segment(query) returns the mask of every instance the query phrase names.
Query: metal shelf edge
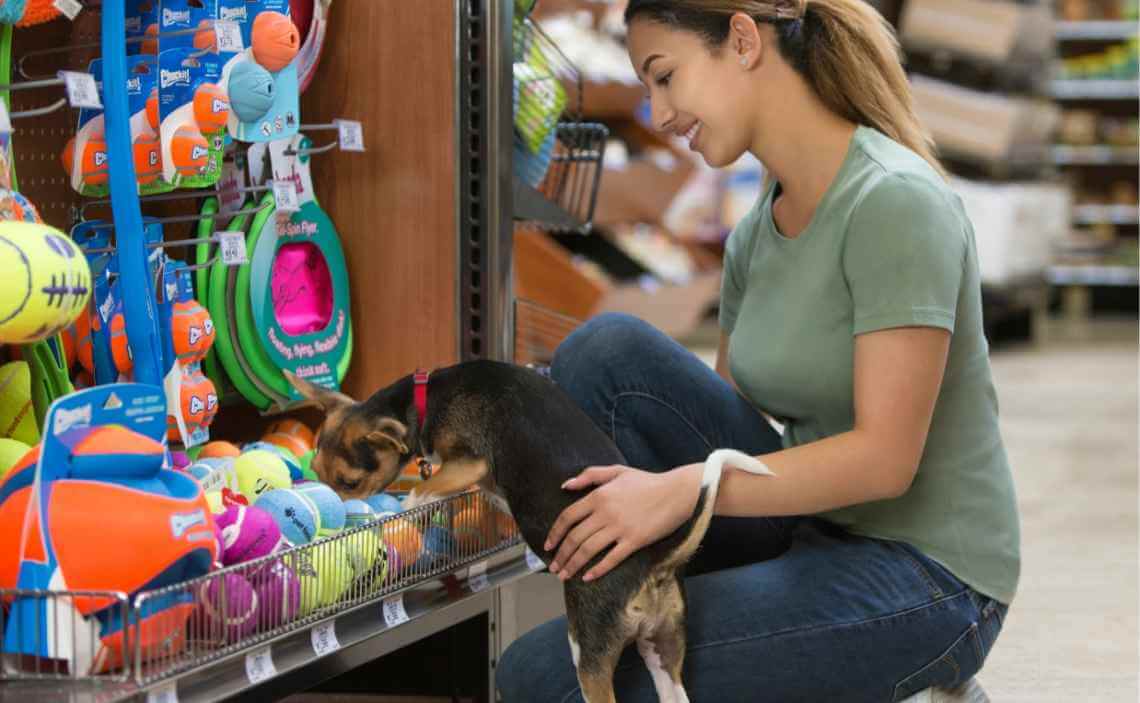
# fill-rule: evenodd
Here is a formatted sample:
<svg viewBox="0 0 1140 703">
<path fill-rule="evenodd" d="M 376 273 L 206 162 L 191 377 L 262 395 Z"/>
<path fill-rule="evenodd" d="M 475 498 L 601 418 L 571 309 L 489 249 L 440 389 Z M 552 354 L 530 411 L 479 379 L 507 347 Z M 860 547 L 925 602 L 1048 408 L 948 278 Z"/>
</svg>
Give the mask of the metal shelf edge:
<svg viewBox="0 0 1140 703">
<path fill-rule="evenodd" d="M 1118 100 L 1135 99 L 1140 97 L 1140 87 L 1136 79 L 1056 79 L 1051 82 L 1050 88 L 1053 98 L 1079 100 L 1083 99 L 1106 100 Z"/>
<path fill-rule="evenodd" d="M 1093 20 L 1091 21 L 1059 21 L 1054 24 L 1054 35 L 1059 40 L 1071 41 L 1091 40 L 1095 41 L 1104 40 L 1123 40 L 1138 36 L 1138 26 L 1136 21 L 1120 20 Z"/>
<path fill-rule="evenodd" d="M 580 232 L 586 230 L 586 224 L 575 218 L 558 205 L 548 199 L 536 189 L 521 181 L 517 177 L 513 179 L 514 219 L 518 220 L 535 222 L 560 231 L 573 231 Z"/>
</svg>

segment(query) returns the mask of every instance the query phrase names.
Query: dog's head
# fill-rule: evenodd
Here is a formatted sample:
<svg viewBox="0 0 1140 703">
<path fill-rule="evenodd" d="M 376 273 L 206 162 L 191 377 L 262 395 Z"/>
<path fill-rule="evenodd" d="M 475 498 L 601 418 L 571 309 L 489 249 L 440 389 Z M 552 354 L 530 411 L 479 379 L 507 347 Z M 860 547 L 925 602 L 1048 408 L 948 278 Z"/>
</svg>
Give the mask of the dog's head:
<svg viewBox="0 0 1140 703">
<path fill-rule="evenodd" d="M 407 444 L 407 426 L 394 417 L 381 413 L 338 392 L 329 390 L 303 380 L 285 371 L 287 378 L 302 396 L 319 404 L 326 416 L 320 431 L 312 468 L 322 481 L 330 486 L 343 498 L 363 498 L 380 492 L 396 479 L 406 456 L 410 453 Z"/>
</svg>

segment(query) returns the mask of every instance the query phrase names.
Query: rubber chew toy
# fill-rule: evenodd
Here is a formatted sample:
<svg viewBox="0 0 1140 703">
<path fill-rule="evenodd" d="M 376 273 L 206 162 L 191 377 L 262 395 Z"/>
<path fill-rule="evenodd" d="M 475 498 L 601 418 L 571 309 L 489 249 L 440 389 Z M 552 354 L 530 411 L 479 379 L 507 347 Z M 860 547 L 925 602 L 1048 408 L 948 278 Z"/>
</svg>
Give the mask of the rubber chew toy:
<svg viewBox="0 0 1140 703">
<path fill-rule="evenodd" d="M 253 23 L 251 35 L 251 46 L 253 57 L 260 65 L 272 72 L 276 72 L 286 67 L 295 57 L 300 47 L 300 36 L 297 28 L 287 16 L 274 11 L 266 11 L 257 15 Z"/>
<path fill-rule="evenodd" d="M 205 133 L 212 133 L 225 128 L 230 110 L 230 104 L 228 96 L 219 86 L 213 83 L 204 83 L 195 90 L 193 101 L 193 109 L 195 118 L 200 130 Z"/>
<path fill-rule="evenodd" d="M 172 138 L 171 151 L 174 165 L 178 173 L 182 175 L 194 175 L 203 171 L 208 163 L 209 147 L 205 138 L 199 130 L 189 125 L 184 125 L 175 130 Z"/>
<path fill-rule="evenodd" d="M 159 96 L 157 88 L 152 90 L 146 102 L 146 108 L 145 106 L 147 120 L 152 130 L 158 130 L 160 121 L 159 118 Z"/>
<path fill-rule="evenodd" d="M 257 64 L 248 60 L 241 62 L 234 66 L 230 73 L 227 88 L 231 108 L 236 116 L 243 122 L 254 122 L 266 114 L 272 106 L 275 95 L 273 78 L 268 71 Z"/>
<path fill-rule="evenodd" d="M 148 184 L 156 180 L 162 174 L 162 167 L 160 143 L 154 133 L 139 135 L 132 144 L 134 162 L 137 181 L 141 184 Z"/>
<path fill-rule="evenodd" d="M 0 342 L 25 344 L 52 337 L 71 324 L 86 307 L 91 293 L 91 274 L 86 260 L 74 242 L 60 231 L 46 225 L 23 222 L 5 222 L 0 225 Z"/>
</svg>

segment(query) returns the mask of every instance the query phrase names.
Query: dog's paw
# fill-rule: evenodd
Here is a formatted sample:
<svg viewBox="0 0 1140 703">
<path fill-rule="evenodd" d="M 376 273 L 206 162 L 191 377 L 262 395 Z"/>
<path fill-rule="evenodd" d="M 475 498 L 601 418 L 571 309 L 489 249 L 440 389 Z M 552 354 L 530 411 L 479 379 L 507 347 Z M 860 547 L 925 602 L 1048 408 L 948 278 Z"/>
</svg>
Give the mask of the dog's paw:
<svg viewBox="0 0 1140 703">
<path fill-rule="evenodd" d="M 402 504 L 403 510 L 409 510 L 435 501 L 438 498 L 429 493 L 419 493 L 416 489 L 412 489 L 405 498 Z"/>
</svg>

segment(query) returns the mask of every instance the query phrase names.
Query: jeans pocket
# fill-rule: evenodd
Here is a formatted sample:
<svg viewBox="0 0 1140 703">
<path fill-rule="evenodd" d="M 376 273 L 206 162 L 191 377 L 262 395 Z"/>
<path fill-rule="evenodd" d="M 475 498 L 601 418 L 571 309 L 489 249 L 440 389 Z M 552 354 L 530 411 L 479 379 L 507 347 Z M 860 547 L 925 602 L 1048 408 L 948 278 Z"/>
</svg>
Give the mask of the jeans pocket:
<svg viewBox="0 0 1140 703">
<path fill-rule="evenodd" d="M 930 687 L 952 688 L 971 677 L 980 669 L 983 658 L 982 644 L 977 622 L 971 624 L 945 652 L 896 684 L 892 700 L 897 702 Z"/>
</svg>

